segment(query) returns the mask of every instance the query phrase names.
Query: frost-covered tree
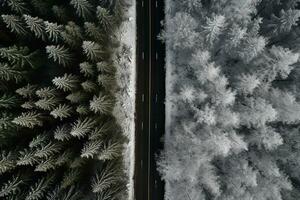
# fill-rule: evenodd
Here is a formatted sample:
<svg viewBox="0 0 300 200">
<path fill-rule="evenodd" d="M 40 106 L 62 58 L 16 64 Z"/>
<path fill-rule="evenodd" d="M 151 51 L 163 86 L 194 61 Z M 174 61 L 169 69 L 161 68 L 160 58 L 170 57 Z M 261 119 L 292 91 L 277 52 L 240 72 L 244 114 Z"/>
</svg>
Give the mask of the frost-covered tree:
<svg viewBox="0 0 300 200">
<path fill-rule="evenodd" d="M 165 199 L 174 200 L 189 199 L 244 200 L 257 199 L 296 200 L 300 197 L 299 182 L 299 118 L 299 71 L 297 67 L 299 63 L 299 0 L 283 0 L 250 0 L 208 1 L 190 0 L 184 1 L 166 1 L 166 16 L 165 29 L 160 36 L 166 42 L 167 52 L 167 94 L 166 101 L 167 115 L 166 134 L 164 138 L 165 146 L 158 160 L 158 169 L 166 183 L 165 192 Z"/>
</svg>

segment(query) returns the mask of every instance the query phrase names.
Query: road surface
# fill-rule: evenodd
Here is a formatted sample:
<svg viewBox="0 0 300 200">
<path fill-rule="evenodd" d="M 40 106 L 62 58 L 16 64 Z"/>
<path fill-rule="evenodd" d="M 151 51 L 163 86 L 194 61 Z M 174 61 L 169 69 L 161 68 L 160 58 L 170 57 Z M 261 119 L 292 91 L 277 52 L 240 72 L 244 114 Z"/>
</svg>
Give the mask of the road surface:
<svg viewBox="0 0 300 200">
<path fill-rule="evenodd" d="M 165 100 L 165 47 L 157 37 L 161 30 L 161 22 L 164 18 L 164 0 L 137 0 L 137 72 L 136 105 L 135 121 L 136 125 L 136 159 L 134 182 L 135 186 L 135 200 L 163 200 L 164 192 L 164 184 L 159 175 L 156 169 L 155 159 L 158 152 L 164 147 L 161 141 L 165 128 L 165 108 L 164 104 Z"/>
</svg>

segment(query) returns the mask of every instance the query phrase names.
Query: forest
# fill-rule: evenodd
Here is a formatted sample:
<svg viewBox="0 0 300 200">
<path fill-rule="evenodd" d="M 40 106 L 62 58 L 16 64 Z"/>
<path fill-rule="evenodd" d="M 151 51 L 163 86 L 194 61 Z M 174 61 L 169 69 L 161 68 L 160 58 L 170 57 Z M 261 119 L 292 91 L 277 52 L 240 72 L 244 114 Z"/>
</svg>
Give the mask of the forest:
<svg viewBox="0 0 300 200">
<path fill-rule="evenodd" d="M 114 108 L 118 100 L 115 95 L 120 89 L 116 81 L 117 63 L 130 57 L 128 49 L 120 45 L 118 30 L 124 20 L 124 13 L 128 5 L 122 0 L 0 0 L 0 157 L 0 199 L 13 200 L 106 200 L 125 199 L 127 179 L 124 169 L 123 145 L 127 140 L 113 113 Z"/>
<path fill-rule="evenodd" d="M 165 28 L 160 37 L 167 45 L 167 84 L 166 111 L 167 115 L 166 134 L 164 138 L 165 146 L 158 159 L 159 170 L 165 182 L 165 200 L 300 200 L 300 72 L 299 68 L 300 34 L 299 18 L 300 14 L 300 0 L 166 0 L 166 13 Z"/>
</svg>

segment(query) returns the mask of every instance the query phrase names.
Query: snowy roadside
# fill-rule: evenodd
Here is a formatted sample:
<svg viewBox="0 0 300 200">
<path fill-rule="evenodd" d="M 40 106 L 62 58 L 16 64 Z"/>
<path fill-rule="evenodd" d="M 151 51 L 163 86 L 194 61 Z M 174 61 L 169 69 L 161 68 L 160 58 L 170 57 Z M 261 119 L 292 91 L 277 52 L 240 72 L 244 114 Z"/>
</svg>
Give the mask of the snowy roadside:
<svg viewBox="0 0 300 200">
<path fill-rule="evenodd" d="M 121 127 L 123 133 L 127 140 L 124 145 L 124 150 L 123 154 L 125 171 L 128 179 L 127 186 L 127 195 L 126 199 L 132 200 L 134 195 L 134 174 L 135 152 L 135 123 L 134 116 L 135 110 L 136 76 L 136 26 L 136 0 L 125 0 L 125 2 L 128 6 L 128 9 L 125 14 L 126 19 L 123 23 L 120 29 L 119 34 L 120 48 L 116 56 L 116 67 L 117 65 L 116 77 L 118 88 L 115 95 L 117 100 L 113 113 L 118 123 Z"/>
</svg>

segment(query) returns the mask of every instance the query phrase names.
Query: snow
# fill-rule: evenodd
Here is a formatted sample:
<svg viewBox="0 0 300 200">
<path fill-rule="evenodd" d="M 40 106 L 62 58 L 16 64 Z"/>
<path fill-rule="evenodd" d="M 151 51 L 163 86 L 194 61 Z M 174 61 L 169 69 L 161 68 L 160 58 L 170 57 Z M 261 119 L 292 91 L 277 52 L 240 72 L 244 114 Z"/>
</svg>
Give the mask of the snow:
<svg viewBox="0 0 300 200">
<path fill-rule="evenodd" d="M 118 123 L 121 125 L 122 131 L 127 139 L 124 149 L 123 156 L 124 160 L 125 172 L 128 178 L 127 189 L 128 195 L 123 199 L 133 200 L 134 196 L 134 177 L 135 155 L 135 110 L 136 78 L 136 9 L 136 0 L 126 0 L 126 4 L 129 6 L 127 12 L 125 13 L 126 19 L 123 23 L 119 31 L 119 40 L 121 44 L 119 51 L 121 51 L 125 48 L 126 50 L 129 46 L 129 51 L 126 55 L 121 53 L 118 55 L 116 55 L 116 63 L 117 67 L 116 78 L 119 88 L 115 94 L 117 100 L 115 108 L 113 113 Z M 127 54 L 131 54 L 128 57 Z"/>
</svg>

